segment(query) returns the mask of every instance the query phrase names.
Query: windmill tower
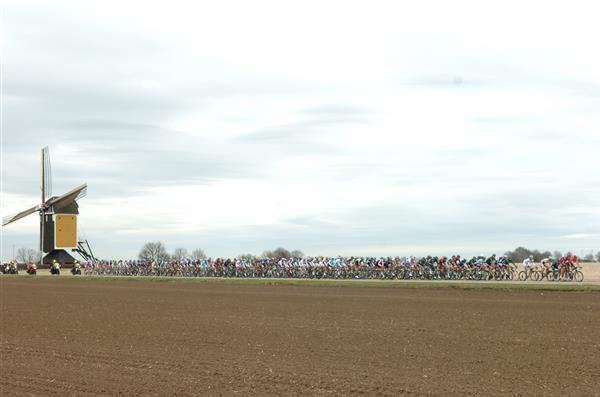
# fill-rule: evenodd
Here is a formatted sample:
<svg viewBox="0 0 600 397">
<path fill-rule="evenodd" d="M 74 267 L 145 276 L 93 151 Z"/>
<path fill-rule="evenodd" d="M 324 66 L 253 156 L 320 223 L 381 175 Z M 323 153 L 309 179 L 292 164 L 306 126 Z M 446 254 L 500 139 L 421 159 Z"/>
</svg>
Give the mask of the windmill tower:
<svg viewBox="0 0 600 397">
<path fill-rule="evenodd" d="M 52 196 L 52 181 L 49 151 L 47 146 L 41 150 L 41 204 L 10 216 L 4 217 L 1 225 L 5 226 L 38 211 L 40 216 L 40 232 L 39 243 L 40 251 L 44 253 L 43 263 L 50 263 L 54 259 L 61 263 L 73 263 L 74 259 L 66 250 L 70 249 L 77 251 L 80 247 L 77 235 L 77 217 L 79 213 L 77 200 L 83 198 L 87 192 L 87 184 L 83 184 L 60 196 Z"/>
</svg>

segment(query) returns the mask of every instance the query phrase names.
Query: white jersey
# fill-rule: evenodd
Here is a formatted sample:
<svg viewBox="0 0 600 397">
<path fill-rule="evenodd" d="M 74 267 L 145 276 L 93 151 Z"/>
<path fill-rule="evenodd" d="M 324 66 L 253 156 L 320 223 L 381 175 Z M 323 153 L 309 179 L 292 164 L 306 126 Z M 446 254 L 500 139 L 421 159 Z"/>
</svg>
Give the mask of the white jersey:
<svg viewBox="0 0 600 397">
<path fill-rule="evenodd" d="M 531 259 L 527 258 L 523 261 L 523 265 L 526 269 L 531 267 L 533 265 L 533 261 Z"/>
<path fill-rule="evenodd" d="M 541 262 L 542 266 L 547 266 L 551 264 L 552 262 L 550 258 L 544 258 Z"/>
</svg>

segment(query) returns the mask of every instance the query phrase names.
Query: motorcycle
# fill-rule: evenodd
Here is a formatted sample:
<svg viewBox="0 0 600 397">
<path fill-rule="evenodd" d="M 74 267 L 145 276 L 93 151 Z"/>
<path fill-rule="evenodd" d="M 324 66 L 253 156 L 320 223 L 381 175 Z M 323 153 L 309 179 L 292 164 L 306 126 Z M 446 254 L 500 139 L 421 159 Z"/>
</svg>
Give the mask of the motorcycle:
<svg viewBox="0 0 600 397">
<path fill-rule="evenodd" d="M 37 267 L 36 265 L 32 265 L 28 267 L 26 271 L 29 275 L 36 275 L 37 273 Z"/>
<path fill-rule="evenodd" d="M 2 264 L 1 270 L 2 274 L 18 274 L 18 269 L 16 264 L 12 263 Z"/>
<path fill-rule="evenodd" d="M 73 267 L 71 270 L 72 275 L 79 275 L 83 274 L 81 272 L 81 268 L 79 267 Z"/>
</svg>

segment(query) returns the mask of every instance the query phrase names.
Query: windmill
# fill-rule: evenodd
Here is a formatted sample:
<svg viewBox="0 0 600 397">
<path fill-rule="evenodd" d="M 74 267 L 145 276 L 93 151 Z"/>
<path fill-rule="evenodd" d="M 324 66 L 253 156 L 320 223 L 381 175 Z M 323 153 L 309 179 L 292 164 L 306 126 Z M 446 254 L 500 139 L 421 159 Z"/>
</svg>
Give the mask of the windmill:
<svg viewBox="0 0 600 397">
<path fill-rule="evenodd" d="M 89 255 L 78 240 L 77 235 L 77 217 L 79 213 L 77 201 L 85 196 L 87 192 L 87 184 L 81 185 L 60 196 L 52 196 L 52 181 L 49 151 L 47 146 L 41 150 L 41 204 L 7 217 L 3 218 L 2 226 L 5 226 L 38 211 L 40 218 L 40 234 L 39 243 L 40 251 L 46 254 L 43 259 L 43 263 L 50 263 L 54 259 L 61 263 L 74 263 L 74 258 L 65 250 L 70 249 L 80 253 L 83 248 L 83 253 Z M 85 244 L 89 247 L 86 240 Z"/>
</svg>

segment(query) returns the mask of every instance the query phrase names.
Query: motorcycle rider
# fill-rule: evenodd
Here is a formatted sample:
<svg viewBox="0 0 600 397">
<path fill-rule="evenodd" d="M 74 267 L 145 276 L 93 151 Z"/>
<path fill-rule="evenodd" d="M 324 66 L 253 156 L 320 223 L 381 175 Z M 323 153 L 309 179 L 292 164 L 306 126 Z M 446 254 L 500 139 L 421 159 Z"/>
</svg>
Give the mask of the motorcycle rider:
<svg viewBox="0 0 600 397">
<path fill-rule="evenodd" d="M 81 267 L 80 263 L 76 260 L 73 265 L 73 269 L 72 267 L 71 272 L 73 275 L 81 275 Z"/>
<path fill-rule="evenodd" d="M 60 275 L 60 265 L 54 258 L 52 261 L 50 272 L 51 270 L 51 274 L 56 275 Z"/>
<path fill-rule="evenodd" d="M 35 264 L 30 261 L 27 267 L 27 268 L 26 272 L 31 275 L 35 275 L 37 272 L 37 268 L 36 264 Z"/>
</svg>

